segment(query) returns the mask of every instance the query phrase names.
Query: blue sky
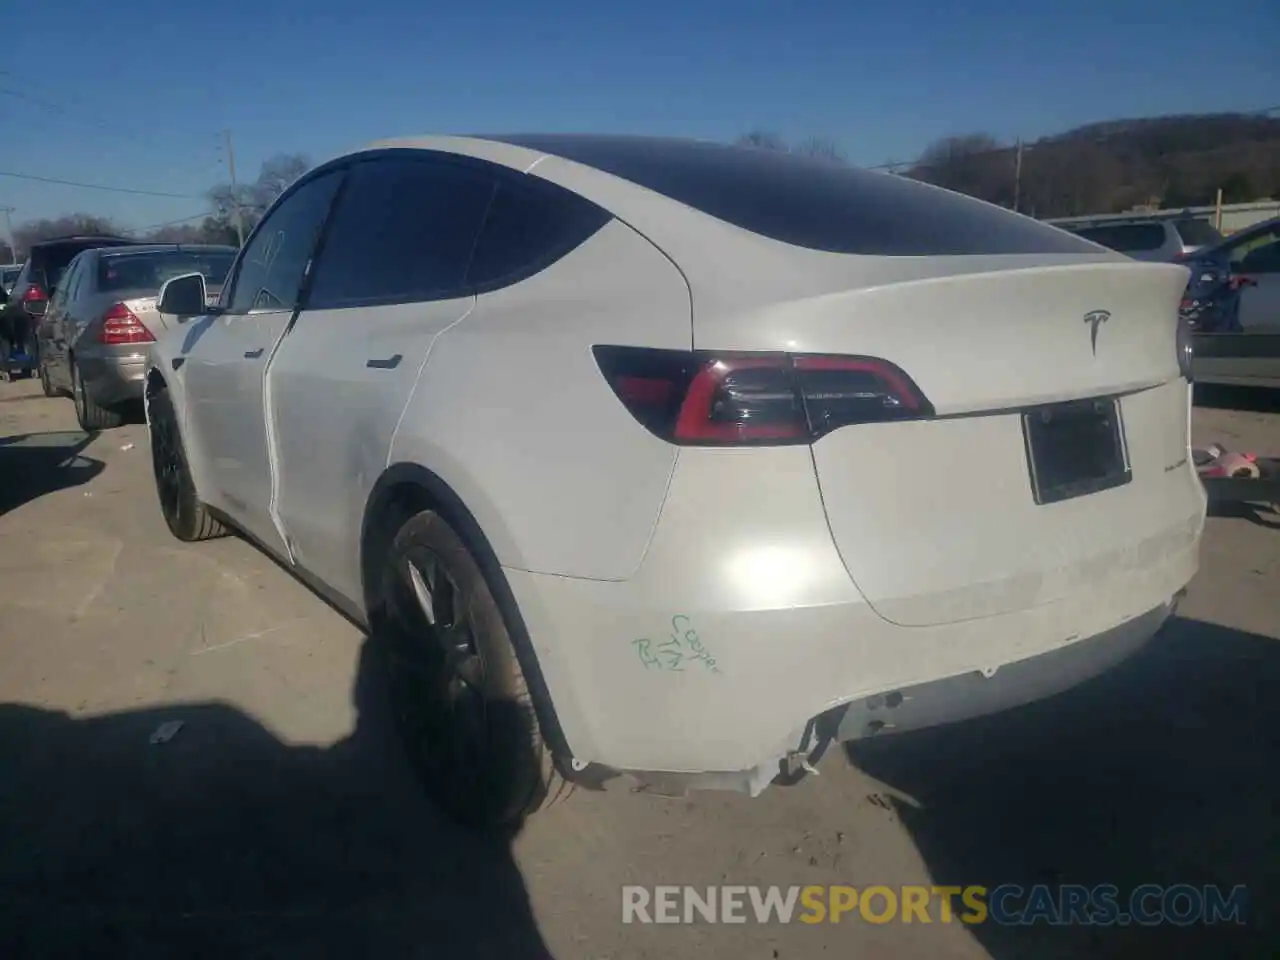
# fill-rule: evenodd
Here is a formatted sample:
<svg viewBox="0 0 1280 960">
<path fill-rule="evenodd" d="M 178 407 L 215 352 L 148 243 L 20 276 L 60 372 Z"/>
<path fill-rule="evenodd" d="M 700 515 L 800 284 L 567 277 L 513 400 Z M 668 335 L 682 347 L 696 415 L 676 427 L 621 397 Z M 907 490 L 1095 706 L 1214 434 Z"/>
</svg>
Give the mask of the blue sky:
<svg viewBox="0 0 1280 960">
<path fill-rule="evenodd" d="M 380 137 L 428 132 L 561 131 L 649 132 L 726 139 L 756 127 L 791 137 L 830 136 L 862 165 L 912 157 L 936 136 L 973 131 L 1031 138 L 1093 120 L 1163 113 L 1255 109 L 1280 105 L 1280 4 L 1275 0 L 1235 0 L 1219 16 L 1202 0 L 976 0 L 951 6 L 938 0 L 894 0 L 883 4 L 669 0 L 623 5 L 588 0 L 425 3 L 420 0 L 221 0 L 217 2 L 49 0 L 5 21 L 0 78 L 0 171 L 190 196 L 170 198 L 115 194 L 0 176 L 0 205 L 16 206 L 15 222 L 77 210 L 110 216 L 131 228 L 200 213 L 206 188 L 227 177 L 219 131 L 233 129 L 239 175 L 250 180 L 267 155 L 300 151 L 316 161 Z"/>
</svg>

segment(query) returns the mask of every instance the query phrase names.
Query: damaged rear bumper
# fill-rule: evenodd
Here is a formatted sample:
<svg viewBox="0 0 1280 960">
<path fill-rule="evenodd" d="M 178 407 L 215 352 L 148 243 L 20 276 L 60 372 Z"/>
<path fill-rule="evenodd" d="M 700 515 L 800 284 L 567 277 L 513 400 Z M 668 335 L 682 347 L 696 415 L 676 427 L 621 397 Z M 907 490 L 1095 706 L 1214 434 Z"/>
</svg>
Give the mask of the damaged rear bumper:
<svg viewBox="0 0 1280 960">
<path fill-rule="evenodd" d="M 976 718 L 1047 698 L 1105 673 L 1137 652 L 1153 639 L 1176 608 L 1181 592 L 1172 599 L 1103 633 L 992 670 L 971 672 L 866 696 L 827 711 L 813 718 L 800 733 L 792 751 L 747 771 L 683 773 L 622 771 L 650 792 L 666 796 L 682 796 L 692 790 L 727 790 L 757 796 L 781 773 L 793 772 L 807 763 L 803 758 L 821 746 L 895 734 Z"/>
</svg>

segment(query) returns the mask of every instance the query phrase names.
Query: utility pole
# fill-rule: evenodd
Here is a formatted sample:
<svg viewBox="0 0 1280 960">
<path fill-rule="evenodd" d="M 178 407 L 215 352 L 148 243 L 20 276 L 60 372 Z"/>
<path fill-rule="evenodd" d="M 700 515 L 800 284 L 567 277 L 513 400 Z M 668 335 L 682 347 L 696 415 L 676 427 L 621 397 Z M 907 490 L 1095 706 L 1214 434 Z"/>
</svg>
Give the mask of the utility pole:
<svg viewBox="0 0 1280 960">
<path fill-rule="evenodd" d="M 1013 209 L 1016 213 L 1019 211 L 1020 203 L 1023 155 L 1024 150 L 1022 140 L 1019 138 L 1016 145 L 1015 162 L 1015 175 Z"/>
<path fill-rule="evenodd" d="M 237 236 L 238 244 L 242 246 L 244 242 L 243 228 L 236 176 L 235 161 L 231 130 L 227 128 L 224 132 L 227 154 L 231 193 L 232 213 Z"/>
<path fill-rule="evenodd" d="M 4 214 L 6 226 L 7 243 L 9 247 L 12 258 L 16 261 L 17 257 L 16 239 L 13 230 L 11 216 L 16 209 L 14 206 L 1 206 L 0 211 Z"/>
</svg>

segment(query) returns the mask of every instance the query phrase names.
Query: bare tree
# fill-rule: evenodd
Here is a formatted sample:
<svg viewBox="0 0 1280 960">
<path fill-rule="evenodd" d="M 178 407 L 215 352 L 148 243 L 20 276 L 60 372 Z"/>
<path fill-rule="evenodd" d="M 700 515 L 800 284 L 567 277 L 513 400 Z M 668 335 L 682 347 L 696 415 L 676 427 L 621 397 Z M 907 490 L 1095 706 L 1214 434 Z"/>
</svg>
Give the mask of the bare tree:
<svg viewBox="0 0 1280 960">
<path fill-rule="evenodd" d="M 783 138 L 772 132 L 761 130 L 753 130 L 742 135 L 734 142 L 738 145 L 770 150 L 785 151 L 789 149 Z"/>
<path fill-rule="evenodd" d="M 812 137 L 803 141 L 793 149 L 793 153 L 840 165 L 847 165 L 849 161 L 846 153 L 835 141 L 828 138 L 818 137 Z"/>
<path fill-rule="evenodd" d="M 208 193 L 214 220 L 228 226 L 234 236 L 234 217 L 237 209 L 247 232 L 281 193 L 294 181 L 310 168 L 311 164 L 306 155 L 280 153 L 263 162 L 257 179 L 250 183 L 229 184 L 225 183 L 214 186 Z"/>
</svg>

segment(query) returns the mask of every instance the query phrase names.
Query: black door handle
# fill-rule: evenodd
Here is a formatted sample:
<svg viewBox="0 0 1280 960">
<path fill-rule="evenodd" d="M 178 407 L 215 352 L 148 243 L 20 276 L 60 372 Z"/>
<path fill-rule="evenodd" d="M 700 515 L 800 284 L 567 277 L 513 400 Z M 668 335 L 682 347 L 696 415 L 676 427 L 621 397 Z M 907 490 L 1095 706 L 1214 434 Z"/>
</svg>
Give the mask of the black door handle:
<svg viewBox="0 0 1280 960">
<path fill-rule="evenodd" d="M 255 359 L 261 357 L 264 352 L 264 348 L 259 348 L 256 350 L 244 352 L 244 359 Z"/>
<path fill-rule="evenodd" d="M 386 359 L 368 359 L 365 365 L 369 368 L 380 369 L 393 369 L 397 367 L 404 357 L 400 354 L 396 354 Z"/>
</svg>

